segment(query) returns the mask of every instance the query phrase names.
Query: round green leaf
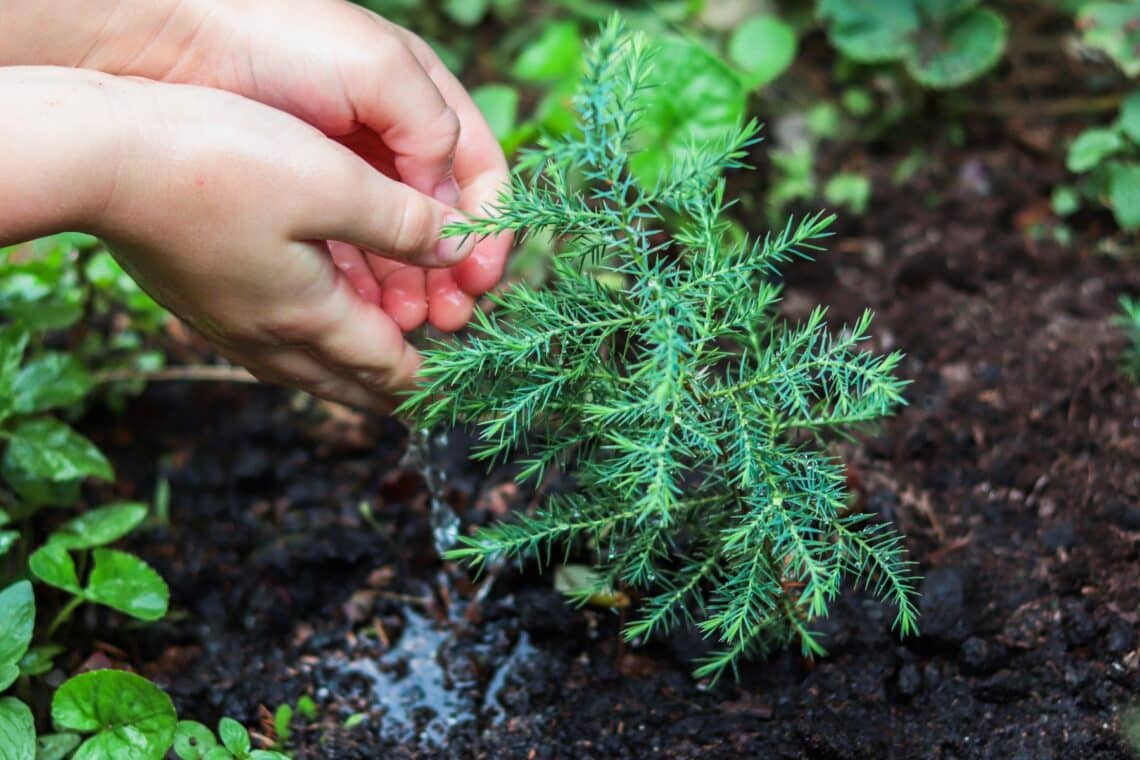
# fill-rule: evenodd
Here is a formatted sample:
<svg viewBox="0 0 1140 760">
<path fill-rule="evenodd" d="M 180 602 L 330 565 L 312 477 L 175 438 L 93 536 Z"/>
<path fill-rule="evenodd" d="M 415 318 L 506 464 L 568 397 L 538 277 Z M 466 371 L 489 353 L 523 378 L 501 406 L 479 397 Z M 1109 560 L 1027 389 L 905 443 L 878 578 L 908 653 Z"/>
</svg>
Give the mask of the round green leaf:
<svg viewBox="0 0 1140 760">
<path fill-rule="evenodd" d="M 1104 128 L 1092 128 L 1084 131 L 1073 141 L 1069 148 L 1066 162 L 1068 170 L 1075 173 L 1082 173 L 1094 168 L 1099 165 L 1107 158 L 1123 149 L 1124 141 L 1115 130 Z"/>
<path fill-rule="evenodd" d="M 969 82 L 994 66 L 1004 53 L 1007 35 L 1007 24 L 1004 17 L 989 9 L 979 8 L 968 12 L 928 35 L 925 29 L 920 41 L 906 57 L 907 69 L 919 84 L 932 88 L 953 88 Z"/>
<path fill-rule="evenodd" d="M 73 732 L 62 733 L 43 734 L 37 737 L 36 743 L 37 747 L 36 760 L 66 760 L 81 741 L 81 737 Z"/>
<path fill-rule="evenodd" d="M 648 79 L 648 86 L 641 96 L 640 149 L 631 159 L 632 172 L 643 185 L 651 188 L 692 144 L 721 140 L 743 120 L 747 92 L 739 78 L 722 60 L 699 44 L 685 39 L 671 38 L 660 43 L 654 59 L 657 63 Z"/>
<path fill-rule="evenodd" d="M 217 746 L 217 741 L 212 731 L 205 725 L 195 721 L 183 720 L 178 722 L 173 746 L 173 750 L 180 760 L 203 760 L 211 749 Z"/>
<path fill-rule="evenodd" d="M 250 752 L 251 744 L 248 732 L 239 722 L 224 716 L 219 723 L 219 735 L 226 748 L 236 755 L 243 756 Z"/>
<path fill-rule="evenodd" d="M 516 88 L 508 85 L 495 84 L 478 87 L 471 92 L 472 99 L 490 126 L 493 133 L 498 140 L 503 141 L 516 127 L 519 102 L 519 94 Z"/>
<path fill-rule="evenodd" d="M 841 172 L 831 177 L 826 184 L 824 190 L 824 197 L 828 204 L 837 207 L 844 207 L 856 215 L 862 215 L 866 210 L 869 203 L 872 189 L 870 179 L 865 175 L 853 172 Z"/>
<path fill-rule="evenodd" d="M 1068 216 L 1079 210 L 1081 203 L 1080 195 L 1076 189 L 1071 186 L 1063 185 L 1056 188 L 1053 193 L 1051 199 L 1051 205 L 1054 213 L 1060 217 Z"/>
<path fill-rule="evenodd" d="M 67 522 L 51 534 L 49 541 L 69 549 L 84 549 L 108 544 L 128 534 L 144 520 L 148 510 L 144 504 L 129 502 L 110 505 L 95 509 L 78 516 Z"/>
<path fill-rule="evenodd" d="M 81 400 L 89 391 L 92 386 L 92 379 L 81 363 L 72 355 L 59 353 L 47 353 L 27 363 L 18 373 L 12 387 L 12 404 L 16 412 L 25 414 L 69 406 Z"/>
<path fill-rule="evenodd" d="M 39 548 L 30 556 L 28 561 L 29 569 L 36 578 L 49 585 L 77 594 L 82 593 L 74 561 L 65 548 L 59 545 L 49 543 Z"/>
<path fill-rule="evenodd" d="M 84 741 L 72 760 L 159 760 L 173 744 L 177 720 L 174 707 L 169 697 L 150 681 L 131 673 L 115 670 L 98 670 L 75 676 L 59 687 L 52 699 L 52 718 L 57 728 L 94 735 Z"/>
<path fill-rule="evenodd" d="M 223 746 L 219 745 L 211 749 L 203 756 L 203 760 L 234 760 L 234 755 L 227 749 Z"/>
<path fill-rule="evenodd" d="M 36 750 L 34 719 L 30 710 L 22 701 L 12 697 L 0 698 L 0 760 L 35 760 Z"/>
<path fill-rule="evenodd" d="M 161 619 L 167 612 L 169 601 L 168 587 L 159 574 L 143 560 L 129 553 L 110 549 L 94 549 L 94 563 L 84 595 L 90 601 L 100 603 L 140 619 L 150 621 Z"/>
<path fill-rule="evenodd" d="M 35 618 L 35 601 L 30 581 L 18 581 L 0 592 L 0 691 L 6 690 L 19 675 L 19 664 L 28 648 L 32 638 Z"/>
<path fill-rule="evenodd" d="M 517 79 L 529 82 L 545 82 L 567 78 L 577 73 L 582 57 L 582 39 L 577 25 L 573 20 L 544 25 L 538 38 L 522 49 L 512 68 L 512 75 Z"/>
<path fill-rule="evenodd" d="M 1122 230 L 1133 231 L 1140 229 L 1140 163 L 1113 163 L 1109 169 L 1109 182 L 1108 195 L 1116 221 Z"/>
<path fill-rule="evenodd" d="M 112 468 L 101 452 L 86 438 L 65 424 L 54 419 L 45 417 L 23 421 L 11 430 L 9 443 L 3 462 L 4 471 L 18 470 L 32 477 L 53 482 L 71 481 L 91 476 L 107 480 L 113 480 Z"/>
<path fill-rule="evenodd" d="M 1122 130 L 1133 143 L 1140 145 L 1140 89 L 1129 95 L 1122 104 L 1120 115 L 1120 125 Z"/>
<path fill-rule="evenodd" d="M 20 538 L 20 533 L 17 531 L 0 531 L 0 557 L 6 555 L 11 548 Z"/>
<path fill-rule="evenodd" d="M 736 28 L 729 40 L 728 53 L 731 60 L 747 74 L 747 84 L 751 87 L 761 87 L 774 80 L 790 66 L 795 57 L 797 42 L 795 32 L 789 25 L 777 18 L 769 16 L 754 16 Z"/>
<path fill-rule="evenodd" d="M 1110 57 L 1130 78 L 1140 75 L 1140 2 L 1090 2 L 1083 6 L 1078 17 L 1077 25 L 1083 32 L 1083 41 L 1088 46 L 1100 50 Z"/>
<path fill-rule="evenodd" d="M 818 13 L 826 27 L 829 39 L 845 56 L 862 63 L 880 63 L 901 59 L 912 50 L 911 36 L 918 31 L 920 24 L 919 17 L 912 0 L 819 0 Z"/>
</svg>

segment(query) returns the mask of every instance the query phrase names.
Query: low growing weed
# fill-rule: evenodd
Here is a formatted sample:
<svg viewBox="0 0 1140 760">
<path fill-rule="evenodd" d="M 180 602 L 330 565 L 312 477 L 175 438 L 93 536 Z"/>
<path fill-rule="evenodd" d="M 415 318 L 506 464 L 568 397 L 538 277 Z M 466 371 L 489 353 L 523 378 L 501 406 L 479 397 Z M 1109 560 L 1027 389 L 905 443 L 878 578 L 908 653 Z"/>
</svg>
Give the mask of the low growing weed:
<svg viewBox="0 0 1140 760">
<path fill-rule="evenodd" d="M 746 656 L 797 640 L 805 653 L 821 652 L 811 620 L 823 615 L 848 575 L 897 607 L 896 626 L 904 633 L 915 630 L 912 579 L 899 537 L 889 526 L 847 511 L 844 466 L 827 449 L 827 442 L 880 419 L 901 403 L 904 383 L 893 375 L 901 356 L 866 353 L 870 313 L 833 335 L 820 307 L 801 325 L 786 324 L 774 312 L 781 293 L 774 276 L 779 265 L 817 249 L 832 218 L 820 215 L 791 222 L 759 241 L 733 235 L 723 214 L 730 205 L 722 172 L 737 167 L 757 135 L 754 123 L 717 136 L 693 135 L 685 150 L 648 181 L 640 166 L 641 128 L 653 114 L 651 50 L 615 17 L 591 47 L 575 105 L 580 117 L 576 131 L 547 140 L 527 157 L 492 218 L 454 225 L 451 234 L 486 235 L 509 229 L 526 235 L 546 229 L 561 239 L 548 289 L 518 285 L 495 297 L 495 310 L 477 314 L 473 332 L 460 343 L 438 342 L 425 351 L 425 386 L 403 406 L 421 424 L 473 422 L 482 435 L 476 456 L 491 461 L 519 456 L 523 478 L 538 478 L 553 465 L 571 470 L 577 489 L 549 499 L 540 510 L 465 536 L 448 557 L 482 567 L 502 557 L 532 557 L 547 563 L 576 544 L 591 551 L 598 564 L 574 589 L 576 598 L 611 597 L 621 586 L 644 595 L 625 637 L 637 640 L 685 624 L 695 624 L 717 647 L 695 673 L 716 678 Z M 663 68 L 678 64 L 669 57 L 656 59 Z"/>
<path fill-rule="evenodd" d="M 74 240 L 66 237 L 30 245 L 47 255 L 20 259 L 15 249 L 0 250 L 0 314 L 17 321 L 0 328 L 0 696 L 0 757 L 57 760 L 65 758 L 162 758 L 173 745 L 180 729 L 174 706 L 166 693 L 145 678 L 121 670 L 97 670 L 73 676 L 53 691 L 49 715 L 36 716 L 30 705 L 41 704 L 47 688 L 43 678 L 66 651 L 55 636 L 82 603 L 99 604 L 141 621 L 156 621 L 167 614 L 169 591 L 159 574 L 139 557 L 110 546 L 136 529 L 148 515 L 145 504 L 117 503 L 81 511 L 60 523 L 60 510 L 76 510 L 82 484 L 89 479 L 109 481 L 115 477 L 110 464 L 98 447 L 63 420 L 65 415 L 86 400 L 96 386 L 84 360 L 94 357 L 95 342 L 84 342 L 92 354 L 49 349 L 59 338 L 47 330 L 72 325 L 100 295 L 94 289 L 118 287 L 113 280 L 75 277 Z M 212 754 L 208 757 L 281 758 L 283 754 L 249 751 L 247 735 L 244 753 Z M 89 257 L 85 265 L 112 274 L 118 270 Z M 37 731 L 37 725 L 54 725 L 54 732 Z"/>
</svg>

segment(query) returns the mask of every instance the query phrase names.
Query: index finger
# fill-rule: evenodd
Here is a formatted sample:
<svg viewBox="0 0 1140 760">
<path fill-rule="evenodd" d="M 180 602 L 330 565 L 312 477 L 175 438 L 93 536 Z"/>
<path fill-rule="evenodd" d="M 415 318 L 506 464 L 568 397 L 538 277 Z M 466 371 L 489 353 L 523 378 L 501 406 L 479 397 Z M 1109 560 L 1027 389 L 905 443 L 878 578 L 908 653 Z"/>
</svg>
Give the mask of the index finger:
<svg viewBox="0 0 1140 760">
<path fill-rule="evenodd" d="M 453 175 L 460 189 L 459 208 L 471 214 L 488 216 L 509 180 L 508 164 L 500 146 L 489 125 L 464 87 L 446 67 L 427 43 L 407 30 L 399 29 L 407 45 L 439 92 L 458 116 L 461 127 L 452 164 Z M 507 232 L 479 242 L 469 257 L 454 268 L 454 275 L 458 286 L 469 295 L 478 296 L 493 288 L 501 279 L 513 236 Z"/>
</svg>

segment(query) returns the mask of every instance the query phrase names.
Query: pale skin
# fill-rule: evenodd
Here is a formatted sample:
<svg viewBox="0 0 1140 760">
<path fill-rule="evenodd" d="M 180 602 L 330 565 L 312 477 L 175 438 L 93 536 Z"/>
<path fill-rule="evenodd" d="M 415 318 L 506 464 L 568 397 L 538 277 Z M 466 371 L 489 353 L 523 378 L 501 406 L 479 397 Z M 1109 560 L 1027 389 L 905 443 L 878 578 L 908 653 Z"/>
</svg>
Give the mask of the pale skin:
<svg viewBox="0 0 1140 760">
<path fill-rule="evenodd" d="M 152 295 L 213 342 L 221 353 L 266 380 L 290 385 L 326 398 L 380 411 L 390 409 L 399 391 L 413 386 L 420 359 L 403 334 L 425 323 L 451 331 L 469 321 L 476 298 L 499 281 L 511 240 L 506 236 L 478 241 L 440 238 L 445 223 L 488 208 L 507 179 L 507 164 L 491 131 L 466 92 L 421 39 L 372 13 L 339 0 L 0 0 L 0 97 L 7 114 L 0 126 L 0 246 L 67 229 L 90 232 L 107 239 L 122 264 Z"/>
</svg>

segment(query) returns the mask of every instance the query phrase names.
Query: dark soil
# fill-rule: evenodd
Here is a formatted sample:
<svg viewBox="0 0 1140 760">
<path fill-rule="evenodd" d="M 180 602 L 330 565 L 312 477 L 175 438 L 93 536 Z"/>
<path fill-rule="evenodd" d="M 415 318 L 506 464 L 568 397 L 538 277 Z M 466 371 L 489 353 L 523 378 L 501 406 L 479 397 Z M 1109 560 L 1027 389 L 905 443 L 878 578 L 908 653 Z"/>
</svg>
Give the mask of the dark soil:
<svg viewBox="0 0 1140 760">
<path fill-rule="evenodd" d="M 306 693 L 318 703 L 319 717 L 294 721 L 291 747 L 300 758 L 493 757 L 1128 758 L 1127 730 L 1139 731 L 1140 654 L 1140 390 L 1116 371 L 1123 338 L 1112 325 L 1118 294 L 1140 292 L 1140 268 L 1092 251 L 1106 224 L 1095 214 L 1076 220 L 1077 244 L 1051 243 L 1048 193 L 1062 176 L 1056 164 L 1004 128 L 981 121 L 970 129 L 965 148 L 932 151 L 938 157 L 903 187 L 888 178 L 903 152 L 859 155 L 876 177 L 872 209 L 865 219 L 845 222 L 826 259 L 791 271 L 785 309 L 794 318 L 819 301 L 831 305 L 833 321 L 853 320 L 866 304 L 877 310 L 876 349 L 903 348 L 910 404 L 874 437 L 843 449 L 861 486 L 862 506 L 899 524 L 922 577 L 921 636 L 901 641 L 890 631 L 891 611 L 853 591 L 818 624 L 830 654 L 813 665 L 792 651 L 743 668 L 740 682 L 700 683 L 689 677 L 689 662 L 703 647 L 692 633 L 633 649 L 620 646 L 616 614 L 567 607 L 546 576 L 504 571 L 486 589 L 435 558 L 428 522 L 428 499 L 417 472 L 398 464 L 405 436 L 393 422 L 326 418 L 320 410 L 298 411 L 283 390 L 205 385 L 152 387 L 122 418 L 93 433 L 113 450 L 128 492 L 148 494 L 157 476 L 168 476 L 172 492 L 170 525 L 144 534 L 133 546 L 169 579 L 176 614 L 157 626 L 129 631 L 89 618 L 111 652 L 168 687 L 183 715 L 209 721 L 228 714 L 273 735 L 267 712 Z M 466 462 L 461 439 L 451 445 L 448 499 L 468 521 L 481 522 L 529 498 Z"/>
</svg>

